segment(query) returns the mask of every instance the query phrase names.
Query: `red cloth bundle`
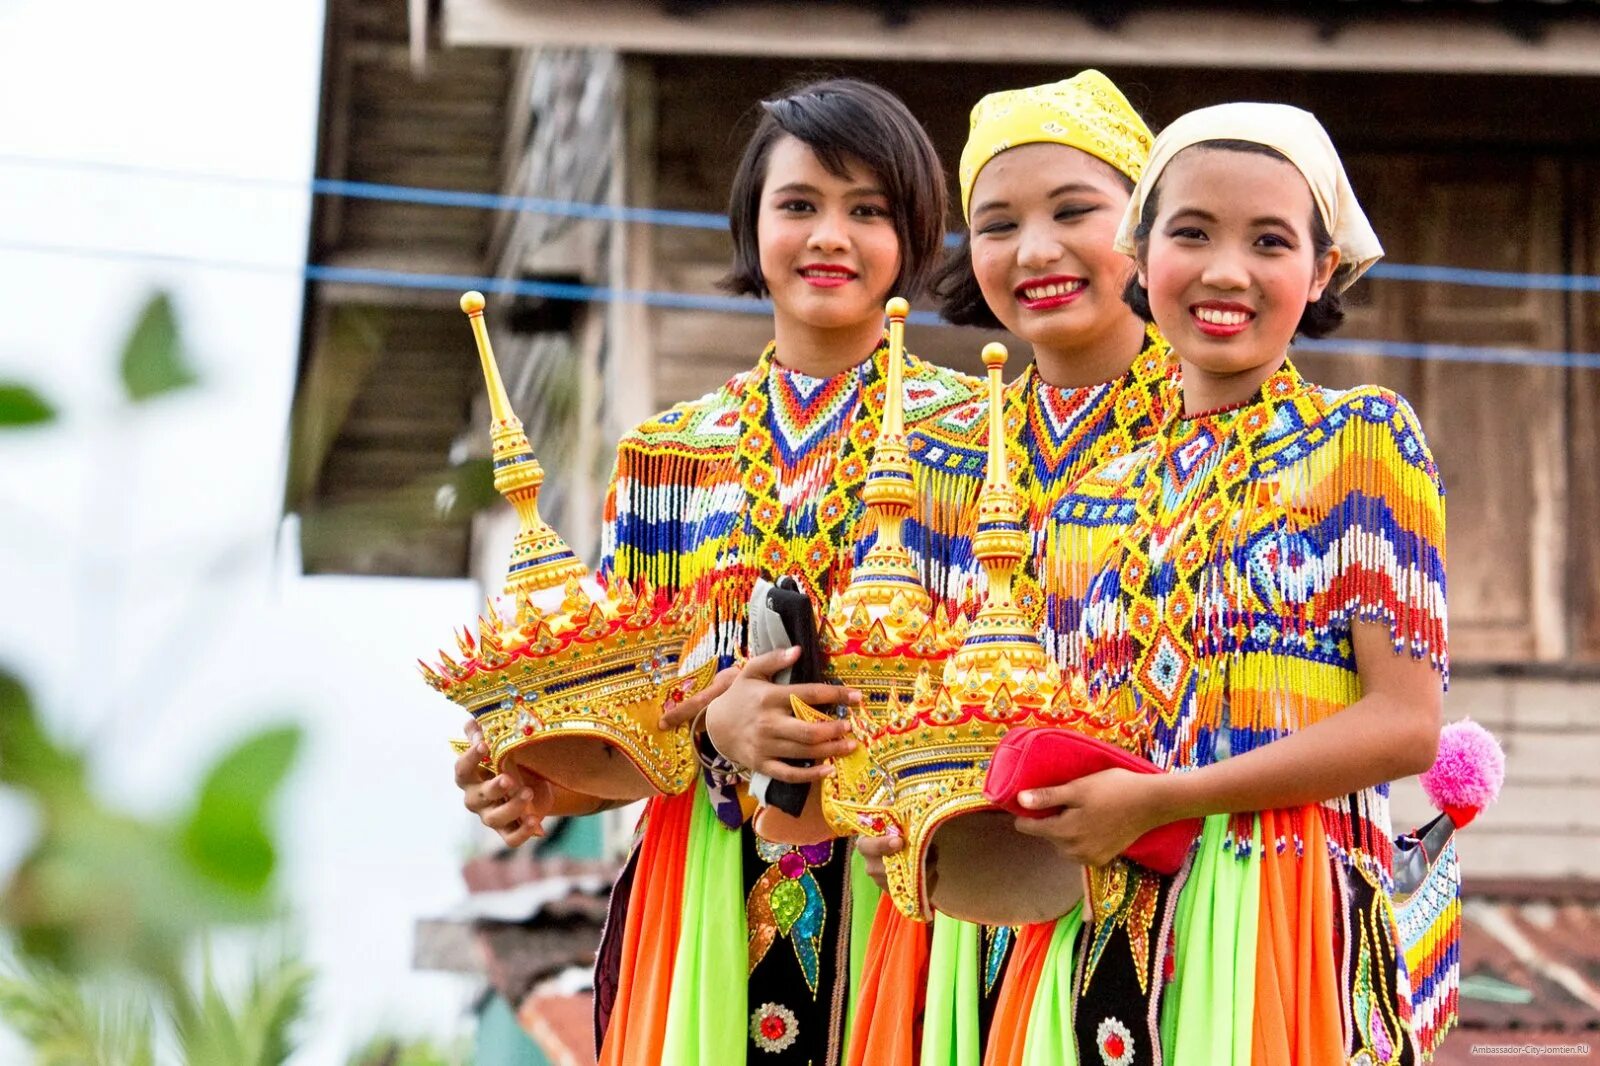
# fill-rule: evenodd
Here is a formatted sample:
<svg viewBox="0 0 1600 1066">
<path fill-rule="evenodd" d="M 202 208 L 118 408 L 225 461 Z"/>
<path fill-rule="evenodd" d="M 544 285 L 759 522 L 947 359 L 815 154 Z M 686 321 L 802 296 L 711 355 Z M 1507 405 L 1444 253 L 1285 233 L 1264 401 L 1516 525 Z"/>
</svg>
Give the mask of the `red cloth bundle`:
<svg viewBox="0 0 1600 1066">
<path fill-rule="evenodd" d="M 1021 817 L 1048 817 L 1051 811 L 1022 808 L 1018 798 L 1023 791 L 1059 785 L 1106 769 L 1121 768 L 1144 774 L 1162 772 L 1156 765 L 1115 745 L 1067 729 L 1025 727 L 1012 730 L 1000 742 L 993 755 L 984 788 L 985 797 L 997 807 Z M 1202 828 L 1201 819 L 1188 819 L 1153 828 L 1128 847 L 1123 856 L 1158 873 L 1169 874 L 1177 872 Z"/>
</svg>

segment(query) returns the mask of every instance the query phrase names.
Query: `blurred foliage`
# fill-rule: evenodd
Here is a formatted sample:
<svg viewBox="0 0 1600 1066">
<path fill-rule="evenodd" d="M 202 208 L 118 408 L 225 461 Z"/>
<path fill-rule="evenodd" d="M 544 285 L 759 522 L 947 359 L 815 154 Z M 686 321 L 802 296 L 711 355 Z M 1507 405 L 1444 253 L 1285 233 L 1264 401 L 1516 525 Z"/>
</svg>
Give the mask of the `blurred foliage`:
<svg viewBox="0 0 1600 1066">
<path fill-rule="evenodd" d="M 277 727 L 248 738 L 227 753 L 207 775 L 188 810 L 176 819 L 156 821 L 138 819 L 103 803 L 89 791 L 84 755 L 58 745 L 44 731 L 26 691 L 15 677 L 0 671 L 0 780 L 32 800 L 38 815 L 38 836 L 0 896 L 0 920 L 14 932 L 19 949 L 28 957 L 78 975 L 125 966 L 179 990 L 183 960 L 198 932 L 213 925 L 265 921 L 275 913 L 269 885 L 275 857 L 265 826 L 265 811 L 301 742 L 298 728 Z"/>
<path fill-rule="evenodd" d="M 35 816 L 35 837 L 0 893 L 0 922 L 9 934 L 14 958 L 0 970 L 0 1017 L 28 1042 L 41 1066 L 155 1066 L 164 1024 L 182 1061 L 192 1066 L 278 1066 L 291 1054 L 293 1029 L 305 1013 L 311 973 L 286 957 L 255 965 L 243 988 L 229 996 L 214 977 L 206 941 L 212 929 L 269 928 L 281 914 L 273 878 L 278 858 L 269 813 L 303 741 L 298 726 L 275 726 L 247 736 L 202 773 L 191 797 L 174 816 L 137 818 L 95 793 L 87 755 L 52 738 L 21 680 L 0 668 L 0 784 L 30 804 Z M 199 383 L 189 365 L 170 297 L 159 292 L 147 302 L 123 348 L 120 369 L 126 402 L 136 404 Z M 50 404 L 24 385 L 0 384 L 0 428 L 45 424 L 56 416 Z M 206 962 L 198 976 L 190 965 L 199 950 Z"/>
<path fill-rule="evenodd" d="M 147 301 L 123 346 L 119 364 L 124 396 L 129 402 L 138 403 L 198 384 L 199 380 L 186 355 L 171 297 L 163 292 L 157 292 Z M 42 425 L 54 421 L 57 413 L 53 406 L 30 386 L 18 382 L 0 381 L 0 429 Z"/>
<path fill-rule="evenodd" d="M 121 376 L 126 396 L 133 402 L 142 402 L 198 383 L 198 377 L 188 364 L 171 298 L 165 293 L 158 293 L 148 301 L 124 347 L 120 364 Z"/>
<path fill-rule="evenodd" d="M 395 536 L 398 530 L 413 535 L 425 529 L 458 526 L 479 511 L 501 501 L 494 488 L 492 460 L 485 458 L 470 460 L 382 494 L 304 512 L 301 517 L 302 550 L 308 558 L 328 555 L 350 544 L 362 544 Z"/>
<path fill-rule="evenodd" d="M 45 424 L 55 420 L 56 413 L 51 405 L 30 387 L 15 382 L 0 382 L 0 427 L 19 427 Z"/>
<path fill-rule="evenodd" d="M 391 1037 L 378 1037 L 348 1059 L 348 1066 L 462 1066 L 468 1059 L 462 1049 L 451 1050 L 443 1047 L 432 1041 L 409 1041 Z"/>
<path fill-rule="evenodd" d="M 155 1061 L 152 1019 L 148 1004 L 131 987 L 92 987 L 49 967 L 35 963 L 16 966 L 12 975 L 0 975 L 0 1013 L 34 1049 L 38 1066 L 153 1066 Z"/>
<path fill-rule="evenodd" d="M 291 766 L 300 741 L 298 729 L 283 727 L 263 732 L 245 741 L 214 766 L 201 785 L 195 806 L 185 822 L 181 836 L 188 857 L 217 883 L 230 885 L 237 892 L 258 893 L 265 889 L 277 858 L 266 821 L 266 806 Z"/>
<path fill-rule="evenodd" d="M 219 986 L 208 964 L 195 991 L 186 986 L 173 1005 L 175 1027 L 186 1064 L 216 1063 L 243 1066 L 279 1066 L 293 1051 L 292 1030 L 305 1014 L 312 975 L 309 969 L 295 962 L 283 959 L 255 968 L 243 992 L 232 1002 Z"/>
<path fill-rule="evenodd" d="M 38 815 L 38 835 L 0 896 L 0 920 L 12 933 L 20 958 L 18 974 L 0 980 L 0 1015 L 34 1046 L 39 1063 L 151 1063 L 149 1020 L 156 1011 L 172 1021 L 187 1064 L 278 1064 L 290 1054 L 289 1032 L 303 1012 L 310 972 L 288 960 L 258 969 L 242 997 L 229 1001 L 206 968 L 195 988 L 184 965 L 209 928 L 270 921 L 277 914 L 271 879 L 276 860 L 266 815 L 301 743 L 298 728 L 277 726 L 248 737 L 216 761 L 182 814 L 167 820 L 141 820 L 106 805 L 90 792 L 84 755 L 55 743 L 43 728 L 28 694 L 17 678 L 0 671 L 0 780 L 31 801 Z M 132 982 L 133 995 L 108 999 L 101 987 L 108 974 Z"/>
</svg>

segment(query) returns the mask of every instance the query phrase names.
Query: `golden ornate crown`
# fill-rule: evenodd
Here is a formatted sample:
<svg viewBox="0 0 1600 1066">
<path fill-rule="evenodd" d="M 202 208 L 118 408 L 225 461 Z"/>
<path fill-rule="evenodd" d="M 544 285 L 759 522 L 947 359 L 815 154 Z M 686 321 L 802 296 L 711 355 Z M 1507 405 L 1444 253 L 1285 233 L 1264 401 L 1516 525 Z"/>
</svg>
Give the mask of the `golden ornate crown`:
<svg viewBox="0 0 1600 1066">
<path fill-rule="evenodd" d="M 1010 482 L 1005 455 L 1001 372 L 1008 354 L 1002 345 L 990 344 L 982 351 L 989 378 L 989 451 L 986 481 L 980 498 L 973 552 L 989 579 L 984 604 L 968 626 L 935 622 L 918 634 L 918 654 L 907 656 L 905 669 L 918 671 L 908 696 L 897 686 L 878 704 L 867 701 L 853 713 L 854 734 L 862 746 L 835 764 L 835 774 L 826 780 L 822 806 L 835 831 L 880 837 L 893 826 L 906 846 L 885 858 L 888 887 L 897 907 L 911 919 L 931 920 L 925 866 L 932 835 L 953 817 L 991 808 L 982 793 L 992 753 L 1005 733 L 1017 726 L 1064 726 L 1105 737 L 1115 726 L 1086 711 L 1081 685 L 1064 686 L 1059 665 L 1047 654 L 1034 629 L 1013 598 L 1013 581 L 1029 547 L 1020 497 Z M 933 670 L 943 656 L 942 679 Z M 937 654 L 958 641 L 958 650 Z"/>
<path fill-rule="evenodd" d="M 536 757 L 539 745 L 556 740 L 595 740 L 622 753 L 652 788 L 668 794 L 685 791 L 698 767 L 687 730 L 660 731 L 658 721 L 664 701 L 680 698 L 706 683 L 712 663 L 692 677 L 679 677 L 679 657 L 694 618 L 687 606 L 675 606 L 647 584 L 598 580 L 538 513 L 538 494 L 545 475 L 508 400 L 483 319 L 484 296 L 470 291 L 460 300 L 475 337 L 490 400 L 494 486 L 513 505 L 519 521 L 503 595 L 490 600 L 475 629 L 458 634 L 459 662 L 441 650 L 438 665 L 420 664 L 426 681 L 477 718 L 490 752 L 484 763 L 497 773 L 514 752 Z M 599 795 L 582 759 L 567 758 L 572 748 L 550 746 L 562 756 L 535 762 L 535 769 L 559 785 Z"/>
</svg>

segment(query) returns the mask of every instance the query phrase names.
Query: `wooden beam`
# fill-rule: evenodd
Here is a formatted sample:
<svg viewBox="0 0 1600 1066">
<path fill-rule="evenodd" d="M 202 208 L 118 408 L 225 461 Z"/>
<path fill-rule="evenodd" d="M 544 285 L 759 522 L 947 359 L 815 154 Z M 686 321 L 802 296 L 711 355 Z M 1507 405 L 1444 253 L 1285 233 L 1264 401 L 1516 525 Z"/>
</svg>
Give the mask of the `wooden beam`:
<svg viewBox="0 0 1600 1066">
<path fill-rule="evenodd" d="M 351 60 L 336 45 L 330 52 L 326 77 L 330 103 L 326 110 L 327 121 L 322 149 L 321 178 L 346 179 L 349 170 L 352 115 L 352 89 L 353 73 Z M 319 202 L 317 243 L 323 247 L 337 246 L 342 241 L 345 200 L 341 197 L 325 197 Z"/>
<path fill-rule="evenodd" d="M 641 304 L 616 302 L 607 307 L 609 336 L 604 388 L 607 404 L 605 433 L 613 441 L 655 412 L 658 406 L 654 385 L 656 378 L 655 311 Z M 619 105 L 622 111 L 612 152 L 613 168 L 609 199 L 613 205 L 655 206 L 657 196 L 656 180 L 658 152 L 656 116 L 657 92 L 653 69 L 648 62 L 634 59 L 622 61 Z M 617 289 L 650 290 L 660 283 L 654 272 L 656 229 L 650 225 L 611 222 L 610 284 Z"/>
<path fill-rule="evenodd" d="M 525 50 L 516 55 L 506 97 L 500 110 L 505 119 L 498 160 L 498 190 L 514 194 L 522 190 L 527 166 L 526 144 L 533 121 L 532 89 L 537 53 L 532 50 Z M 507 251 L 507 242 L 517 217 L 517 211 L 495 211 L 485 260 L 490 263 L 502 263 Z"/>
<path fill-rule="evenodd" d="M 420 80 L 427 73 L 428 14 L 428 0 L 407 0 L 408 42 L 410 64 L 413 75 Z"/>
<path fill-rule="evenodd" d="M 1600 18 L 1553 20 L 1539 41 L 1520 38 L 1492 21 L 1454 17 L 1441 10 L 1377 17 L 1347 16 L 1331 37 L 1318 19 L 1285 11 L 1272 16 L 1224 11 L 1146 11 L 1130 14 L 1113 29 L 1066 10 L 992 4 L 923 6 L 904 26 L 889 27 L 874 7 L 835 0 L 776 0 L 719 7 L 687 17 L 669 15 L 657 0 L 444 0 L 443 33 L 451 45 L 603 47 L 640 54 L 714 54 L 839 59 L 1158 66 L 1596 76 L 1600 74 Z"/>
</svg>

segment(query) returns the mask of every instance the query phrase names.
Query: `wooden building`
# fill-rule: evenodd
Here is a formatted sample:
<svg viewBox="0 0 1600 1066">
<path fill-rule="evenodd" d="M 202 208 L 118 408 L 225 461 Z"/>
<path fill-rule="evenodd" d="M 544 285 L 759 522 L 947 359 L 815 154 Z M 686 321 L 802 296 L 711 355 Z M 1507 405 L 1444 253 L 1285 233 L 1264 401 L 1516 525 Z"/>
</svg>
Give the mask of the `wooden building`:
<svg viewBox="0 0 1600 1066">
<path fill-rule="evenodd" d="M 1590 2 L 1128 2 L 857 4 L 668 0 L 410 0 L 330 0 L 318 175 L 326 179 L 717 213 L 759 98 L 820 72 L 867 76 L 900 94 L 924 121 L 953 172 L 971 104 L 986 91 L 1058 78 L 1092 64 L 1110 73 L 1157 126 L 1190 108 L 1230 99 L 1277 99 L 1313 109 L 1331 130 L 1394 263 L 1542 274 L 1600 275 L 1600 9 Z M 1347 352 L 1302 356 L 1309 377 L 1331 384 L 1381 380 L 1410 397 L 1426 425 L 1449 489 L 1452 645 L 1456 669 L 1446 713 L 1474 716 L 1498 732 L 1512 757 L 1505 797 L 1463 842 L 1471 873 L 1600 877 L 1600 506 L 1600 368 L 1362 354 L 1358 340 L 1589 353 L 1600 351 L 1600 293 L 1371 278 L 1352 290 Z M 763 316 L 551 298 L 539 284 L 711 295 L 730 251 L 724 231 L 382 199 L 321 196 L 315 212 L 309 260 L 320 267 L 535 282 L 535 292 L 490 303 L 502 365 L 551 476 L 551 513 L 579 550 L 591 550 L 612 441 L 631 424 L 670 402 L 702 393 L 755 359 L 769 328 Z M 464 523 L 448 467 L 487 448 L 476 363 L 451 288 L 395 287 L 383 278 L 331 269 L 309 281 L 288 508 L 303 515 L 308 570 L 497 578 L 508 534 L 504 515 Z M 985 334 L 925 325 L 910 332 L 919 353 L 971 369 Z M 400 484 L 424 485 L 430 518 L 395 527 L 392 500 Z M 1401 811 L 1422 814 L 1420 797 L 1401 786 Z"/>
</svg>

